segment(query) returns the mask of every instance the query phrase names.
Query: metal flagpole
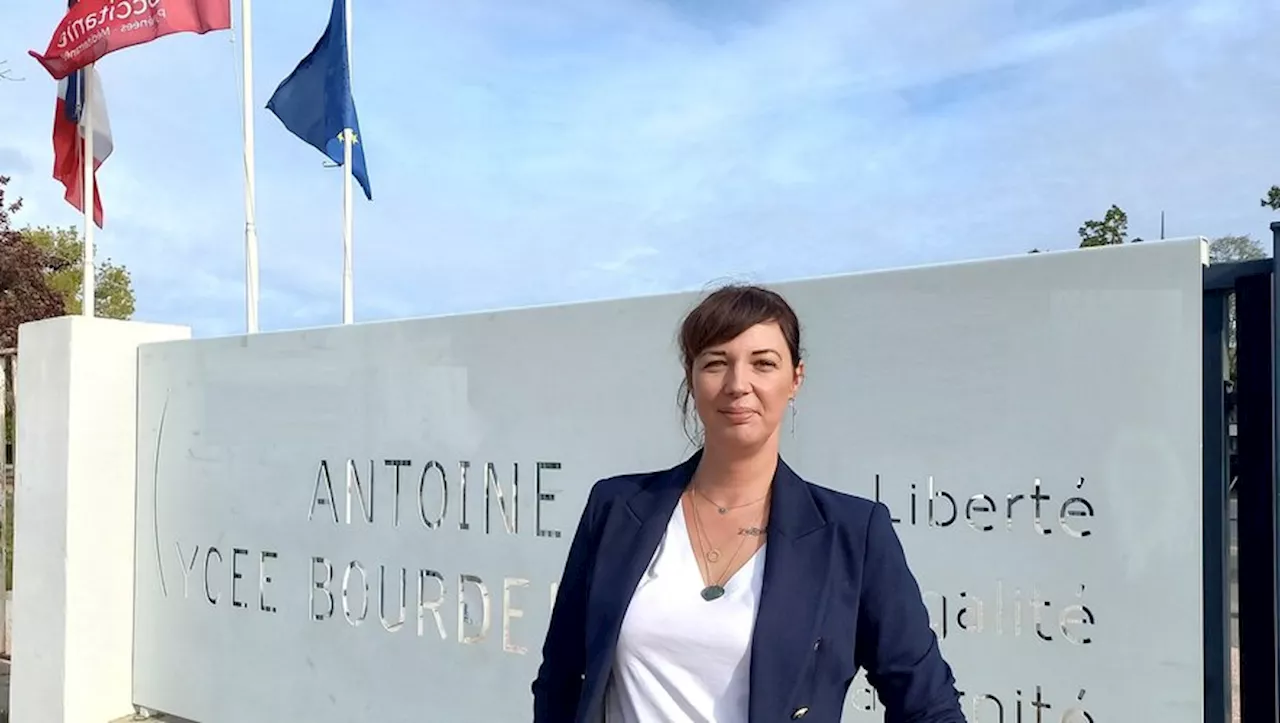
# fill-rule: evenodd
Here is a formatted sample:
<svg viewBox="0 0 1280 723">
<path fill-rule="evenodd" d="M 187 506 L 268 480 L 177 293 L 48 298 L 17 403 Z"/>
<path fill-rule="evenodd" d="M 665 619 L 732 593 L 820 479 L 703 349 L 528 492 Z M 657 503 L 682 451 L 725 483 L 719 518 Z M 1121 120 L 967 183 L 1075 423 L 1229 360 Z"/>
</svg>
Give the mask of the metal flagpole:
<svg viewBox="0 0 1280 723">
<path fill-rule="evenodd" d="M 95 311 L 94 238 L 94 142 L 91 88 L 91 76 L 95 67 L 90 63 L 80 74 L 80 97 L 81 111 L 79 121 L 79 130 L 83 137 L 82 156 L 83 173 L 82 196 L 84 235 L 82 266 L 82 315 L 93 318 Z"/>
<path fill-rule="evenodd" d="M 342 306 L 343 324 L 353 324 L 353 256 L 352 241 L 353 231 L 352 144 L 356 141 L 352 128 L 344 128 L 342 136 L 344 151 L 343 176 L 343 263 L 342 290 Z M 345 18 L 345 36 L 348 67 L 348 82 L 350 85 L 352 76 L 351 67 L 351 39 L 352 9 L 351 0 L 344 0 Z"/>
<path fill-rule="evenodd" d="M 242 0 L 241 9 L 242 83 L 243 143 L 245 221 L 245 281 L 246 331 L 251 334 L 258 332 L 259 290 L 258 245 L 256 222 L 255 156 L 254 127 L 252 34 L 252 0 Z"/>
<path fill-rule="evenodd" d="M 350 168 L 352 161 L 352 141 L 354 133 L 351 129 L 344 129 L 343 136 L 344 148 L 343 221 L 343 266 L 342 289 L 342 306 L 343 324 L 353 324 L 353 250 L 352 246 L 353 222 L 352 174 Z"/>
</svg>

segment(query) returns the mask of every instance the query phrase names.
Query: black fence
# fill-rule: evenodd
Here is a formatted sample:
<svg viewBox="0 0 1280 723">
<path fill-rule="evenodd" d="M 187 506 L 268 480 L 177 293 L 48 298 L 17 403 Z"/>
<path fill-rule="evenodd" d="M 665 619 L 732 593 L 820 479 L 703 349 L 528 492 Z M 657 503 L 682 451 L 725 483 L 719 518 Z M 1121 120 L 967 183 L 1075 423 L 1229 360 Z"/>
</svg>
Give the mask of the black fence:
<svg viewBox="0 0 1280 723">
<path fill-rule="evenodd" d="M 1208 266 L 1204 273 L 1203 324 L 1203 546 L 1205 701 L 1205 723 L 1228 723 L 1232 720 L 1231 701 L 1232 592 L 1230 502 L 1234 495 L 1236 511 L 1236 618 L 1239 660 L 1241 723 L 1273 723 L 1280 720 L 1280 652 L 1277 647 L 1277 622 L 1280 617 L 1278 590 L 1278 484 L 1277 449 L 1280 438 L 1276 400 L 1280 344 L 1278 299 L 1274 291 L 1280 247 L 1280 223 L 1272 223 L 1273 258 Z M 1234 300 L 1236 379 L 1229 379 L 1228 358 L 1229 308 Z"/>
</svg>

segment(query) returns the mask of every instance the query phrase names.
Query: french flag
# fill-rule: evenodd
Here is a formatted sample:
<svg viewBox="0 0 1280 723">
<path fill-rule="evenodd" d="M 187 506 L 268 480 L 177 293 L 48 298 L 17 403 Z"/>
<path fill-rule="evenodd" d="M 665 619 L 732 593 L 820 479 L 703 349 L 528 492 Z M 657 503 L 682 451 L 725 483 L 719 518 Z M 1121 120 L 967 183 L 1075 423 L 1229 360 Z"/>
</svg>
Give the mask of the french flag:
<svg viewBox="0 0 1280 723">
<path fill-rule="evenodd" d="M 97 182 L 96 171 L 110 155 L 113 149 L 110 127 L 100 79 L 92 65 L 71 74 L 59 82 L 53 129 L 54 162 L 53 177 L 66 188 L 64 199 L 84 214 L 84 135 L 92 133 L 93 143 L 94 194 L 93 220 L 100 229 L 103 225 L 103 210 Z M 86 108 L 86 89 L 88 104 Z"/>
</svg>

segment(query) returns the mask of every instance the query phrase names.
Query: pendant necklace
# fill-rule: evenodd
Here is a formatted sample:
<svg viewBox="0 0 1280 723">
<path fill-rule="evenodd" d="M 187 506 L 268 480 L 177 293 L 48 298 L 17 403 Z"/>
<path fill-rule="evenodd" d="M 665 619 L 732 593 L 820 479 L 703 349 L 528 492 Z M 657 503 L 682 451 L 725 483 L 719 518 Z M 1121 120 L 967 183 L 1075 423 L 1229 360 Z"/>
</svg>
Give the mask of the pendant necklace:
<svg viewBox="0 0 1280 723">
<path fill-rule="evenodd" d="M 731 511 L 748 507 L 758 504 L 766 499 L 770 495 L 768 490 L 761 498 L 736 505 L 722 505 L 712 500 L 694 486 L 693 488 L 695 493 L 710 504 L 715 507 L 718 514 L 725 515 Z"/>
<path fill-rule="evenodd" d="M 709 563 L 704 571 L 702 560 L 698 561 L 700 572 L 707 583 L 699 594 L 705 601 L 710 602 L 722 597 L 726 592 L 723 586 L 725 576 L 740 552 L 746 540 L 746 536 L 742 535 L 736 548 L 725 569 L 716 581 L 711 583 Z M 699 512 L 696 505 L 693 505 L 696 531 L 698 535 L 700 546 L 704 548 L 704 554 L 710 564 L 719 558 L 719 551 L 710 547 L 709 540 L 703 527 Z"/>
<path fill-rule="evenodd" d="M 693 506 L 695 518 L 695 528 L 702 553 L 707 562 L 713 564 L 719 561 L 721 554 L 718 548 L 712 544 L 702 525 L 700 517 L 695 505 Z"/>
<path fill-rule="evenodd" d="M 692 499 L 690 499 L 690 504 L 694 514 L 694 523 L 699 547 L 702 555 L 708 563 L 713 564 L 719 561 L 721 554 L 719 549 L 712 544 L 701 519 L 700 513 L 697 508 Z M 708 569 L 707 577 L 710 574 Z"/>
</svg>

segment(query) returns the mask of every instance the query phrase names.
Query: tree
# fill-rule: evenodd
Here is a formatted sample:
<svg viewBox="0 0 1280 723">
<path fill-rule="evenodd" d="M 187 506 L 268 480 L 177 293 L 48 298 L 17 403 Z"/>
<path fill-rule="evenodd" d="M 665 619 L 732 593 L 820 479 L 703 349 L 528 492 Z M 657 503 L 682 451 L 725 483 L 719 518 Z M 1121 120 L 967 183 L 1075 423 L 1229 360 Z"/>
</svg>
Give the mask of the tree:
<svg viewBox="0 0 1280 723">
<path fill-rule="evenodd" d="M 76 228 L 27 227 L 20 232 L 27 241 L 49 254 L 57 261 L 47 274 L 47 282 L 64 300 L 65 314 L 79 314 L 82 310 L 82 258 L 84 245 Z M 124 266 L 116 265 L 109 258 L 95 264 L 95 315 L 102 318 L 130 319 L 135 309 L 135 299 L 129 272 Z"/>
<path fill-rule="evenodd" d="M 63 313 L 64 303 L 60 295 L 47 284 L 47 273 L 57 262 L 41 249 L 31 244 L 11 226 L 11 216 L 21 209 L 21 200 L 6 202 L 5 191 L 10 177 L 0 176 L 0 350 L 16 347 L 18 326 L 24 323 L 57 316 Z M 1 444 L 9 444 L 13 438 L 13 415 L 7 415 Z M 13 385 L 6 385 L 4 397 L 0 401 L 12 409 Z"/>
<path fill-rule="evenodd" d="M 48 284 L 48 273 L 58 268 L 61 262 L 27 240 L 22 233 L 11 228 L 11 216 L 21 209 L 21 199 L 8 203 L 5 198 L 5 189 L 10 179 L 0 175 L 0 348 L 16 347 L 18 328 L 20 324 L 61 315 L 65 309 L 63 298 Z"/>
<path fill-rule="evenodd" d="M 1088 220 L 1077 230 L 1082 242 L 1078 245 L 1082 248 L 1124 244 L 1127 238 L 1127 214 L 1117 206 L 1113 204 L 1106 212 L 1102 220 Z"/>
<path fill-rule="evenodd" d="M 1213 239 L 1209 246 L 1210 263 L 1226 263 L 1246 261 L 1265 258 L 1267 254 L 1261 243 L 1248 236 L 1236 236 L 1230 235 Z M 1228 301 L 1227 351 L 1228 378 L 1234 382 L 1236 378 L 1237 341 L 1236 336 L 1236 310 L 1234 294 Z"/>
<path fill-rule="evenodd" d="M 1113 204 L 1105 213 L 1102 220 L 1089 220 L 1077 229 L 1080 239 L 1079 248 L 1085 248 L 1143 242 L 1142 238 L 1129 239 L 1127 235 L 1128 218 L 1126 213 L 1119 207 Z M 1031 249 L 1028 253 L 1035 254 L 1047 250 L 1038 248 Z"/>
<path fill-rule="evenodd" d="M 1261 206 L 1276 210 L 1280 210 L 1280 186 L 1273 185 L 1268 191 L 1266 196 L 1260 202 Z"/>
<path fill-rule="evenodd" d="M 1209 254 L 1211 263 L 1227 263 L 1260 259 L 1266 257 L 1266 253 L 1261 243 L 1246 235 L 1242 236 L 1234 236 L 1230 235 L 1213 239 L 1209 246 Z"/>
</svg>

